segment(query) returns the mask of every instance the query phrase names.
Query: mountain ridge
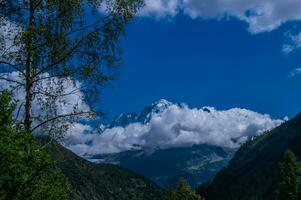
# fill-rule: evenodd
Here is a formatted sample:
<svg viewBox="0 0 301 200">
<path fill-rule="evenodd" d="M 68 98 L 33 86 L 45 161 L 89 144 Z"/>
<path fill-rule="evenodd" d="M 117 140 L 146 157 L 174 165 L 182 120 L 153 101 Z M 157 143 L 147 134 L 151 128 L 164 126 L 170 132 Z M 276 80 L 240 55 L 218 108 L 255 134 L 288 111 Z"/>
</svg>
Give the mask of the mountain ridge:
<svg viewBox="0 0 301 200">
<path fill-rule="evenodd" d="M 52 147 L 52 151 L 53 157 L 56 161 L 58 166 L 71 184 L 74 191 L 71 199 L 80 200 L 87 200 L 85 199 L 97 200 L 160 200 L 164 192 L 159 186 L 140 175 L 138 175 L 132 171 L 115 165 L 107 164 L 96 164 L 79 157 L 75 154 L 68 150 L 58 144 L 54 144 Z"/>
<path fill-rule="evenodd" d="M 144 124 L 148 123 L 155 114 L 159 114 L 163 112 L 169 107 L 173 105 L 183 108 L 185 104 L 183 103 L 174 103 L 169 101 L 165 99 L 162 99 L 155 101 L 145 107 L 138 113 L 133 112 L 129 112 L 123 113 L 113 118 L 112 122 L 102 125 L 106 128 L 111 128 L 119 126 L 121 127 L 125 127 L 131 123 L 140 123 Z M 207 106 L 205 106 L 201 108 L 204 112 L 211 113 L 212 108 Z"/>
<path fill-rule="evenodd" d="M 152 115 L 162 112 L 167 108 L 173 104 L 165 99 L 161 99 L 159 100 L 154 102 L 142 109 L 142 110 L 139 114 L 132 112 L 123 113 L 114 118 L 112 122 L 106 125 L 105 126 L 109 128 L 116 127 L 116 126 L 125 127 L 131 123 L 140 123 L 144 124 L 150 121 Z"/>
<path fill-rule="evenodd" d="M 250 141 L 241 147 L 230 162 L 228 166 L 218 173 L 214 180 L 210 183 L 199 187 L 198 192 L 203 195 L 209 200 L 218 200 L 220 199 L 231 200 L 240 199 L 238 200 L 260 199 L 271 200 L 275 199 L 275 194 L 279 173 L 278 167 L 285 151 L 289 149 L 293 151 L 300 160 L 301 158 L 301 113 L 294 118 L 284 123 L 280 126 Z"/>
<path fill-rule="evenodd" d="M 204 145 L 195 145 L 191 147 L 186 147 L 166 149 L 147 149 L 127 151 L 115 154 L 110 154 L 96 155 L 89 158 L 95 162 L 102 163 L 108 163 L 117 164 L 121 166 L 132 170 L 148 178 L 163 187 L 175 186 L 180 178 L 186 178 L 189 184 L 193 187 L 212 179 L 220 169 L 228 164 L 228 162 L 236 150 L 203 144 Z"/>
<path fill-rule="evenodd" d="M 109 124 L 102 128 L 104 137 L 109 145 L 107 145 L 108 149 L 112 148 L 111 152 L 106 150 L 99 153 L 83 154 L 85 158 L 95 162 L 116 164 L 132 170 L 147 177 L 161 186 L 165 187 L 174 186 L 180 177 L 186 177 L 191 185 L 195 187 L 202 183 L 211 180 L 219 170 L 226 166 L 241 143 L 255 135 L 259 129 L 263 129 L 266 122 L 268 127 L 275 122 L 267 115 L 263 115 L 249 110 L 236 108 L 219 111 L 211 107 L 194 108 L 190 109 L 186 104 L 173 103 L 162 99 L 147 106 L 139 113 L 128 113 L 122 114 L 117 117 Z M 217 137 L 226 138 L 224 143 L 213 143 Z M 161 166 L 161 170 L 153 171 L 147 166 L 152 166 L 156 167 Z M 214 136 L 204 142 L 202 138 L 206 138 L 210 131 Z M 187 135 L 193 138 L 188 140 L 183 142 L 183 139 L 187 139 Z M 175 141 L 171 140 L 177 138 L 180 134 L 182 137 Z M 94 145 L 94 149 L 100 148 Z M 192 126 L 189 120 L 193 121 Z M 233 131 L 239 134 L 232 134 Z M 227 131 L 225 135 L 223 135 L 226 129 Z M 112 139 L 115 143 L 111 144 Z M 168 160 L 170 163 L 163 162 Z M 169 135 L 171 130 L 173 134 Z M 165 139 L 164 134 L 168 136 Z M 151 141 L 160 141 L 154 143 Z"/>
</svg>

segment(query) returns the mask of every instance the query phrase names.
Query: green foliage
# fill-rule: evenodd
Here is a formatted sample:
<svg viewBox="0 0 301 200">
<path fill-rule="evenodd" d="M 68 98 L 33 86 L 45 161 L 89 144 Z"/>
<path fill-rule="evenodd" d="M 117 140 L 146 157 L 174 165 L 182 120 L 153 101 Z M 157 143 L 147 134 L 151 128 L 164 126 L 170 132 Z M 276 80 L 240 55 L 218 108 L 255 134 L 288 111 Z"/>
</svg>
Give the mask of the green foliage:
<svg viewBox="0 0 301 200">
<path fill-rule="evenodd" d="M 124 32 L 126 25 L 131 22 L 138 10 L 143 4 L 143 0 L 28 0 L 24 1 L 14 0 L 0 0 L 0 27 L 9 26 L 12 30 L 4 31 L 5 34 L 0 34 L 0 71 L 6 73 L 14 71 L 19 72 L 20 82 L 4 77 L 8 84 L 25 92 L 25 96 L 23 104 L 25 112 L 21 121 L 24 125 L 26 131 L 33 132 L 38 130 L 56 139 L 63 137 L 71 122 L 77 121 L 82 117 L 92 117 L 96 112 L 95 103 L 100 97 L 100 91 L 104 85 L 115 77 L 115 70 L 121 63 L 121 51 L 119 39 Z M 72 110 L 62 114 L 57 105 L 66 103 L 66 96 L 77 94 L 81 99 L 89 105 L 89 109 L 84 109 L 75 103 Z M 32 113 L 32 105 L 33 101 L 42 107 L 44 113 Z M 73 85 L 74 89 L 71 93 L 67 88 Z M 81 87 L 76 85 L 76 81 L 81 81 Z M 57 77 L 61 81 L 54 81 Z"/>
<path fill-rule="evenodd" d="M 69 184 L 61 172 L 55 165 L 48 148 L 35 141 L 31 134 L 12 127 L 12 112 L 15 106 L 11 102 L 11 98 L 7 92 L 0 93 L 0 150 L 0 200 L 19 200 L 23 199 L 42 200 L 46 200 L 67 199 L 69 192 L 71 192 Z"/>
<path fill-rule="evenodd" d="M 162 199 L 165 200 L 204 200 L 204 198 L 203 198 L 197 194 L 196 193 L 188 184 L 185 180 L 180 180 L 180 181 L 176 189 L 176 190 L 171 189 L 169 190 L 167 195 Z"/>
<path fill-rule="evenodd" d="M 13 120 L 12 114 L 15 109 L 15 105 L 12 101 L 10 93 L 7 91 L 2 91 L 4 92 L 0 93 L 0 126 L 6 128 L 10 127 L 12 124 L 12 118 Z"/>
<path fill-rule="evenodd" d="M 280 176 L 278 194 L 278 199 L 281 200 L 297 200 L 301 199 L 301 195 L 300 191 L 301 187 L 301 166 L 293 152 L 289 150 L 287 150 L 284 155 L 284 157 L 280 164 Z"/>
<path fill-rule="evenodd" d="M 280 126 L 249 142 L 241 147 L 236 153 L 234 157 L 226 168 L 219 172 L 215 178 L 211 183 L 198 187 L 197 192 L 209 200 L 218 200 L 222 199 L 227 200 L 248 200 L 252 199 L 275 200 L 277 196 L 276 192 L 279 186 L 279 180 L 285 180 L 281 176 L 281 170 L 279 170 L 279 164 L 283 159 L 283 155 L 286 150 L 289 149 L 293 151 L 299 160 L 301 157 L 301 113 L 294 118 L 284 123 Z M 294 159 L 290 156 L 290 163 L 294 163 Z M 293 178 L 288 181 L 295 181 Z M 295 173 L 294 170 L 291 171 Z"/>
<path fill-rule="evenodd" d="M 71 199 L 80 200 L 91 200 L 89 199 L 98 200 L 160 200 L 163 194 L 163 190 L 154 183 L 141 176 L 136 174 L 130 170 L 124 169 L 118 166 L 109 164 L 98 164 L 92 163 L 79 157 L 70 151 L 59 145 L 53 145 L 52 149 L 54 158 L 59 161 L 58 164 L 65 175 L 68 179 L 74 190 L 74 193 Z"/>
</svg>

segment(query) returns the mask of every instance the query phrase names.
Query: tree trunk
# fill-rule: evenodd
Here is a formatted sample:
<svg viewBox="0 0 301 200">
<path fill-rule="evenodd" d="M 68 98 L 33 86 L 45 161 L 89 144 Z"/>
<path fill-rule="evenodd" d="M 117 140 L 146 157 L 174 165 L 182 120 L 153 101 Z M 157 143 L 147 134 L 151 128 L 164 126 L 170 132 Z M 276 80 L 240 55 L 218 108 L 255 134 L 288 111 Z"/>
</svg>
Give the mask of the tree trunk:
<svg viewBox="0 0 301 200">
<path fill-rule="evenodd" d="M 32 88 L 33 84 L 32 84 L 33 64 L 33 44 L 34 24 L 34 10 L 33 1 L 31 0 L 30 3 L 29 24 L 28 34 L 28 38 L 26 38 L 26 44 L 27 54 L 26 65 L 26 69 L 25 76 L 26 74 L 25 81 L 25 113 L 24 124 L 25 130 L 29 132 L 31 131 L 32 117 L 32 103 L 33 97 Z"/>
</svg>

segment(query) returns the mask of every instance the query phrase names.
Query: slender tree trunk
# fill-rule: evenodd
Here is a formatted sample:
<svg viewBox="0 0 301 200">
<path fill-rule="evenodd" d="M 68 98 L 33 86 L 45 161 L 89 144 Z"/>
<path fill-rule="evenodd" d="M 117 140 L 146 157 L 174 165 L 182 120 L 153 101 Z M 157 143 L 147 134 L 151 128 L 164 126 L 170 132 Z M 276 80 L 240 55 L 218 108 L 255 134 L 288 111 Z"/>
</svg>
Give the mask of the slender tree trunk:
<svg viewBox="0 0 301 200">
<path fill-rule="evenodd" d="M 24 122 L 25 130 L 29 132 L 31 131 L 32 117 L 32 105 L 33 95 L 32 90 L 33 82 L 32 84 L 33 64 L 33 50 L 32 52 L 33 46 L 32 48 L 33 43 L 34 25 L 34 9 L 33 2 L 34 1 L 30 0 L 30 4 L 29 23 L 29 31 L 27 40 L 26 45 L 27 50 L 26 69 L 25 76 L 26 74 L 25 80 L 26 84 L 25 85 L 25 115 Z"/>
</svg>

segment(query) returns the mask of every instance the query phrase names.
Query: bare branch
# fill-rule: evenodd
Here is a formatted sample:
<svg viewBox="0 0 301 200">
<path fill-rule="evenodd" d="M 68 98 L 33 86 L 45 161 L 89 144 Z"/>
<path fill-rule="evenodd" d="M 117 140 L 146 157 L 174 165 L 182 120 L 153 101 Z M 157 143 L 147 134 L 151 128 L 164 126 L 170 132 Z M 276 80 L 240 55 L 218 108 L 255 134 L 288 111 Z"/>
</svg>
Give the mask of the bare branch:
<svg viewBox="0 0 301 200">
<path fill-rule="evenodd" d="M 73 30 L 63 35 L 65 36 L 65 37 L 77 32 L 84 30 L 86 30 L 90 28 L 94 27 L 100 23 L 101 22 L 105 21 L 105 20 L 110 18 L 112 16 L 108 15 L 105 17 L 101 18 L 97 20 L 93 23 L 89 25 Z"/>
<path fill-rule="evenodd" d="M 0 80 L 3 80 L 9 82 L 15 83 L 19 85 L 24 86 L 25 84 L 21 82 L 14 80 L 4 77 L 0 77 Z"/>
<path fill-rule="evenodd" d="M 4 50 L 1 56 L 2 57 L 4 57 L 6 53 L 10 53 L 9 52 L 13 47 L 17 47 L 17 45 L 13 44 L 11 45 L 6 49 Z"/>
<path fill-rule="evenodd" d="M 10 91 L 13 92 L 16 90 L 17 90 L 22 87 L 24 87 L 24 86 L 17 84 L 16 86 L 11 88 Z"/>
<path fill-rule="evenodd" d="M 67 117 L 78 116 L 83 115 L 87 115 L 93 113 L 90 111 L 81 111 L 83 112 L 73 113 L 59 115 L 44 121 L 33 128 L 32 128 L 30 132 L 32 132 L 39 128 L 40 127 L 52 121 L 58 120 L 58 119 Z"/>
<path fill-rule="evenodd" d="M 17 121 L 18 120 L 21 109 L 24 103 L 21 103 L 19 107 L 14 121 Z"/>
<path fill-rule="evenodd" d="M 98 28 L 91 32 L 87 34 L 78 40 L 72 48 L 64 55 L 61 58 L 47 66 L 42 69 L 32 77 L 34 78 L 39 75 L 60 64 L 67 59 L 68 59 L 68 57 L 72 56 L 72 55 L 76 49 L 80 47 L 81 43 L 83 43 L 85 40 L 86 39 L 93 34 L 100 31 L 110 24 L 111 23 L 107 23 L 107 24 L 103 26 Z"/>
<path fill-rule="evenodd" d="M 47 79 L 60 78 L 67 77 L 67 76 L 69 77 L 75 74 L 77 72 L 75 71 L 71 72 L 69 72 L 60 74 L 56 74 L 52 76 L 50 76 L 38 78 L 33 79 L 32 83 L 36 83 L 40 81 L 47 80 Z"/>
<path fill-rule="evenodd" d="M 15 13 L 22 10 L 27 10 L 28 12 L 29 9 L 25 7 L 18 7 L 20 8 L 16 8 L 11 10 L 4 14 L 6 15 L 2 16 L 2 17 L 6 18 Z"/>
<path fill-rule="evenodd" d="M 24 77 L 25 75 L 25 73 L 17 67 L 15 67 L 17 66 L 11 63 L 6 61 L 1 61 L 0 59 L 0 67 L 2 63 L 2 65 L 6 65 L 16 70 L 22 74 Z"/>
<path fill-rule="evenodd" d="M 101 18 L 97 20 L 93 23 L 89 25 L 72 30 L 64 34 L 63 37 L 66 37 L 71 35 L 77 32 L 89 29 L 90 28 L 92 28 L 96 26 L 107 19 L 111 17 L 109 14 L 108 16 Z M 33 47 L 33 49 L 37 49 L 42 47 L 46 45 L 48 43 L 45 43 L 47 42 L 43 43 L 37 46 Z M 55 22 L 56 18 L 57 18 L 61 16 L 61 14 L 59 14 L 54 20 Z M 104 24 L 109 24 L 107 23 L 106 23 Z"/>
<path fill-rule="evenodd" d="M 40 94 L 50 97 L 62 97 L 71 95 L 76 94 L 78 94 L 80 92 L 80 88 L 77 88 L 75 89 L 70 92 L 62 94 L 54 94 L 44 91 L 40 90 L 32 92 L 34 93 L 32 94 Z"/>
<path fill-rule="evenodd" d="M 43 1 L 44 0 L 40 0 L 40 1 L 35 4 L 37 5 L 34 5 L 33 9 L 34 11 L 37 7 L 38 9 L 38 7 Z"/>
</svg>

